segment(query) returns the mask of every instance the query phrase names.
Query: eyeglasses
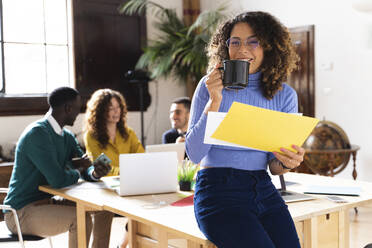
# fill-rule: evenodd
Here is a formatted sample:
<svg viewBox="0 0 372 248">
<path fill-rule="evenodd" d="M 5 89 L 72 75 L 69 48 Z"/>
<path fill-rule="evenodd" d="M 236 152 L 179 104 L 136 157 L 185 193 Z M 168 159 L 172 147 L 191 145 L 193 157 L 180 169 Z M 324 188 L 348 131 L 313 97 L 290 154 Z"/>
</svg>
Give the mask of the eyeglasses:
<svg viewBox="0 0 372 248">
<path fill-rule="evenodd" d="M 249 37 L 251 38 L 247 38 L 244 42 L 244 45 L 250 50 L 255 50 L 259 45 L 259 40 L 255 37 Z M 241 47 L 242 42 L 240 38 L 232 37 L 233 38 L 229 38 L 226 42 L 227 47 L 231 49 L 236 49 Z"/>
</svg>

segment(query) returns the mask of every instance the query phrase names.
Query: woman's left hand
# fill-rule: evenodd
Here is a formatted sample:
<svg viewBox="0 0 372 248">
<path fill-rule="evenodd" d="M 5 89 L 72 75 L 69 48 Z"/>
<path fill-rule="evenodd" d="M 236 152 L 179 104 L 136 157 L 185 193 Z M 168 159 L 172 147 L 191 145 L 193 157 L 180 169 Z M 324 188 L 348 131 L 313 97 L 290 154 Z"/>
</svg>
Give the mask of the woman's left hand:
<svg viewBox="0 0 372 248">
<path fill-rule="evenodd" d="M 274 152 L 275 157 L 286 167 L 293 169 L 299 166 L 303 160 L 303 159 L 305 152 L 304 148 L 300 147 L 296 145 L 292 145 L 292 148 L 296 150 L 298 152 L 293 152 L 289 150 L 284 148 L 280 148 L 280 151 L 283 153 Z"/>
</svg>

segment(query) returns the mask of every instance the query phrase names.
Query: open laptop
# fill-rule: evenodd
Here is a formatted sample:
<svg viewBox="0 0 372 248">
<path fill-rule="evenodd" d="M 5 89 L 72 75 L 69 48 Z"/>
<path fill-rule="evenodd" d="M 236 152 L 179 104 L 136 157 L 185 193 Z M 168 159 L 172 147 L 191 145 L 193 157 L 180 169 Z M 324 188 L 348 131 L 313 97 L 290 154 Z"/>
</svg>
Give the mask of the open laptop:
<svg viewBox="0 0 372 248">
<path fill-rule="evenodd" d="M 281 188 L 279 189 L 278 190 L 283 199 L 286 203 L 299 201 L 303 201 L 315 199 L 315 198 L 309 195 L 307 195 L 291 191 L 288 191 L 286 188 L 286 183 L 283 175 L 280 175 L 279 178 L 280 178 L 280 182 Z"/>
<path fill-rule="evenodd" d="M 183 159 L 184 161 L 185 155 L 185 143 L 181 142 L 183 143 L 175 143 L 165 144 L 147 145 L 146 148 L 146 153 L 159 152 L 163 152 L 176 151 L 177 153 L 178 162 L 182 162 Z"/>
<path fill-rule="evenodd" d="M 175 192 L 178 190 L 177 173 L 177 152 L 171 152 L 143 153 L 129 154 L 122 154 L 119 156 L 120 176 L 120 184 L 118 184 L 118 177 L 112 177 L 109 179 L 104 180 L 109 187 L 116 190 L 118 194 L 122 196 L 151 194 Z M 115 179 L 116 181 L 116 188 L 115 185 Z"/>
<path fill-rule="evenodd" d="M 104 177 L 102 179 L 107 188 L 115 190 L 120 196 L 154 194 L 174 192 L 178 191 L 177 172 L 177 167 L 178 165 L 176 152 L 159 152 L 155 153 L 143 153 L 121 154 L 119 155 L 120 176 Z"/>
</svg>

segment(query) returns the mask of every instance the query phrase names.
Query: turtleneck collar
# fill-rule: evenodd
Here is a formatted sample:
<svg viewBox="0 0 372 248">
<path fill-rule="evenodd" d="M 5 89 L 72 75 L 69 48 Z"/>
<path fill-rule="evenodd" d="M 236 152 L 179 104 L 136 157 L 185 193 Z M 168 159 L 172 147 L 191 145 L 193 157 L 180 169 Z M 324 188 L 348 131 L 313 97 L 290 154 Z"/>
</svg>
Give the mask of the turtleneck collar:
<svg viewBox="0 0 372 248">
<path fill-rule="evenodd" d="M 259 70 L 258 72 L 251 74 L 249 74 L 249 80 L 248 87 L 255 87 L 260 86 L 261 82 L 261 74 L 262 74 Z"/>
</svg>

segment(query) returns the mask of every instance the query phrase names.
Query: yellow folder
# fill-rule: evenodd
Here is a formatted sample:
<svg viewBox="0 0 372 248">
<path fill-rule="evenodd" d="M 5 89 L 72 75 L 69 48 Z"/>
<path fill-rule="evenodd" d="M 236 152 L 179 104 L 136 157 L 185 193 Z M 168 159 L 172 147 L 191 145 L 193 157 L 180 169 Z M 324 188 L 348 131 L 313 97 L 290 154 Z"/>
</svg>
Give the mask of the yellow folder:
<svg viewBox="0 0 372 248">
<path fill-rule="evenodd" d="M 295 150 L 290 146 L 295 145 L 301 146 L 319 121 L 318 119 L 309 117 L 275 111 L 236 102 L 233 103 L 227 114 L 211 137 L 220 140 L 259 150 L 272 152 L 276 151 L 280 152 L 280 148 L 285 148 L 295 152 Z"/>
</svg>

